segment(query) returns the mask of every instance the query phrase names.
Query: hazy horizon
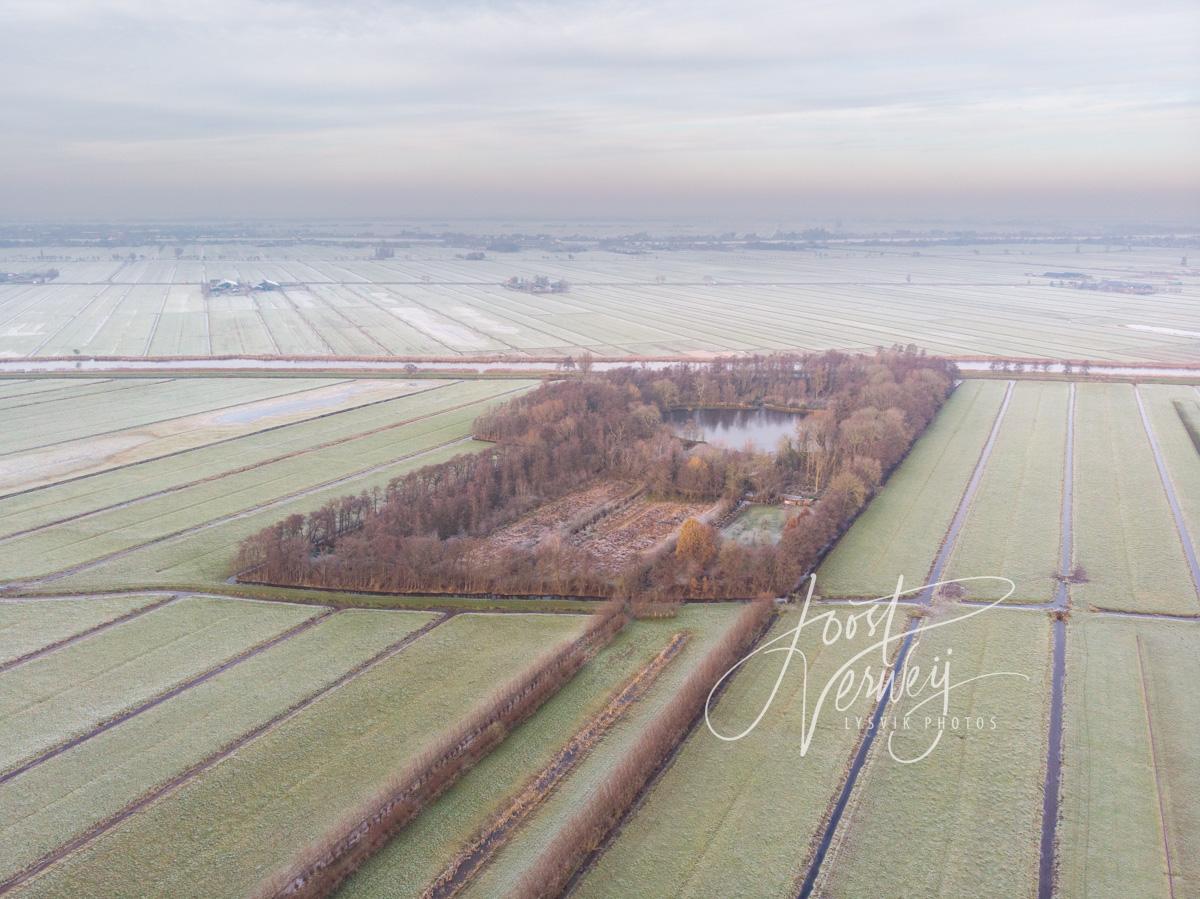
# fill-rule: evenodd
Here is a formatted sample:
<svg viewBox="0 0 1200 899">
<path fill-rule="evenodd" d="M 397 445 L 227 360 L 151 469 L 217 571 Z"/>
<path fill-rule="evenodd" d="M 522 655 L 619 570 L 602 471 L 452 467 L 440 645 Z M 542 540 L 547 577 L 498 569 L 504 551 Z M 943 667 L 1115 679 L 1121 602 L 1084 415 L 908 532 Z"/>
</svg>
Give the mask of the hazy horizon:
<svg viewBox="0 0 1200 899">
<path fill-rule="evenodd" d="M 6 138 L 0 149 L 6 184 L 4 218 L 279 218 L 716 219 L 806 221 L 822 216 L 963 219 L 1017 218 L 1187 220 L 1200 213 L 1200 18 L 1191 2 L 1082 3 L 1069 6 L 925 3 L 898 10 L 887 4 L 765 4 L 739 14 L 720 4 L 688 3 L 355 3 L 336 8 L 309 2 L 232 3 L 36 2 L 11 2 L 0 43 Z"/>
</svg>

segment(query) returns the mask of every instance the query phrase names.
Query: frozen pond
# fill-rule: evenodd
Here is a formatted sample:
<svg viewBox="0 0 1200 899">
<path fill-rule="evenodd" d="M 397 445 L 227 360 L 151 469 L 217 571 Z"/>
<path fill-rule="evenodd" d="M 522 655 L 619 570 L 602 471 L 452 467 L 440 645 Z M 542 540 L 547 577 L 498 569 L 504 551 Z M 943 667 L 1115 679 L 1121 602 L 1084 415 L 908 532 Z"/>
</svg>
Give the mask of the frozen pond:
<svg viewBox="0 0 1200 899">
<path fill-rule="evenodd" d="M 728 450 L 742 450 L 749 444 L 757 452 L 775 452 L 782 437 L 795 437 L 795 427 L 801 416 L 795 413 L 764 409 L 701 409 L 697 410 L 672 410 L 666 414 L 665 420 L 678 435 L 686 439 L 702 441 Z"/>
</svg>

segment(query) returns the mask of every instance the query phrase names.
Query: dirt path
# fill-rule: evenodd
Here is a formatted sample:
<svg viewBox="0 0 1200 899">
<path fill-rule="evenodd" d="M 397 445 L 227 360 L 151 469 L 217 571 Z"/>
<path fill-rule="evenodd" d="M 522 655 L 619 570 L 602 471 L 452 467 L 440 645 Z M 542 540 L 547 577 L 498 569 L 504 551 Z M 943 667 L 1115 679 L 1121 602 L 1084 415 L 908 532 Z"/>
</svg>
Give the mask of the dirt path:
<svg viewBox="0 0 1200 899">
<path fill-rule="evenodd" d="M 1163 487 L 1168 499 L 1180 541 L 1189 566 L 1194 587 L 1200 598 L 1200 562 L 1197 557 L 1195 544 L 1190 534 L 1169 473 L 1145 408 L 1137 385 L 1134 385 L 1134 393 L 1143 425 L 1152 450 Z"/>
<path fill-rule="evenodd" d="M 628 708 L 645 695 L 671 660 L 677 655 L 687 641 L 687 634 L 681 632 L 674 635 L 663 649 L 645 666 L 633 676 L 623 689 L 565 745 L 549 764 L 538 773 L 505 809 L 483 828 L 482 832 L 454 859 L 422 894 L 422 899 L 450 899 L 463 890 L 509 838 L 544 802 L 561 781 L 565 779 L 624 715 Z"/>
<path fill-rule="evenodd" d="M 1003 400 L 987 439 L 934 561 L 926 581 L 927 584 L 934 584 L 941 580 L 942 575 L 956 545 L 958 535 L 968 516 L 1005 416 L 1009 406 L 1015 383 L 1011 379 L 1007 384 Z M 929 605 L 934 597 L 935 588 L 929 587 L 919 593 L 918 597 L 925 605 Z"/>
<path fill-rule="evenodd" d="M 1146 723 L 1151 753 L 1151 760 L 1156 789 L 1156 795 L 1162 831 L 1162 838 L 1169 892 L 1171 899 L 1175 898 L 1174 877 L 1167 822 L 1163 800 L 1163 793 L 1152 716 L 1151 704 L 1146 680 L 1143 648 L 1141 636 L 1137 634 L 1136 643 L 1140 684 L 1146 716 Z"/>
<path fill-rule="evenodd" d="M 30 528 L 0 536 L 0 544 L 67 523 L 84 519 L 103 513 L 134 506 L 147 501 L 200 485 L 312 453 L 321 451 L 374 435 L 477 405 L 488 400 L 474 400 L 468 402 L 440 408 L 436 411 L 380 426 L 285 453 L 253 463 L 241 466 L 105 506 L 68 516 Z M 509 391 L 496 396 L 505 396 L 514 391 Z"/>
<path fill-rule="evenodd" d="M 186 679 L 146 701 L 109 718 L 85 733 L 62 742 L 0 775 L 0 785 L 6 784 L 33 768 L 155 707 L 261 653 L 313 627 L 339 610 L 327 608 L 321 612 L 274 636 L 250 647 L 222 662 Z"/>
<path fill-rule="evenodd" d="M 454 616 L 457 612 L 447 612 L 350 669 L 328 685 L 319 689 L 163 783 L 137 797 L 118 812 L 98 822 L 0 884 L 0 895 L 4 895 L 56 863 L 85 847 L 132 816 L 186 784 L 260 737 L 276 729 L 331 693 L 407 647 Z"/>
<path fill-rule="evenodd" d="M 474 438 L 467 436 L 442 443 L 420 451 L 399 456 L 387 461 L 320 484 L 287 494 L 253 507 L 164 535 L 134 546 L 105 555 L 50 574 L 20 581 L 14 581 L 0 586 L 0 592 L 16 591 L 57 581 L 124 557 L 140 550 L 195 534 L 275 508 L 297 499 L 364 478 L 402 462 L 432 454 L 446 448 L 471 442 Z"/>
<path fill-rule="evenodd" d="M 0 674 L 28 662 L 86 638 L 155 610 L 179 598 L 180 594 L 172 594 L 131 610 L 112 619 L 102 622 L 82 631 L 51 643 L 16 658 L 0 664 Z"/>
</svg>

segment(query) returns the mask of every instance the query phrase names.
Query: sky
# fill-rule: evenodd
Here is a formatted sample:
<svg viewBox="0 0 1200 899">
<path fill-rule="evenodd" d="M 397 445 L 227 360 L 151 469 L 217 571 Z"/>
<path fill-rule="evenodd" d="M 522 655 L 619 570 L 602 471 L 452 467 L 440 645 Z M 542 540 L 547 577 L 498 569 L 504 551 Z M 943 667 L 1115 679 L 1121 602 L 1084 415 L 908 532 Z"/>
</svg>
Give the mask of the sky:
<svg viewBox="0 0 1200 899">
<path fill-rule="evenodd" d="M 1200 5 L 1193 0 L 1027 0 L 668 2 L 611 0 L 390 2 L 102 0 L 4 0 L 0 50 L 0 221 L 27 218 L 550 217 L 564 219 L 758 216 L 806 222 L 826 215 L 973 218 L 1031 217 L 1200 222 Z"/>
</svg>

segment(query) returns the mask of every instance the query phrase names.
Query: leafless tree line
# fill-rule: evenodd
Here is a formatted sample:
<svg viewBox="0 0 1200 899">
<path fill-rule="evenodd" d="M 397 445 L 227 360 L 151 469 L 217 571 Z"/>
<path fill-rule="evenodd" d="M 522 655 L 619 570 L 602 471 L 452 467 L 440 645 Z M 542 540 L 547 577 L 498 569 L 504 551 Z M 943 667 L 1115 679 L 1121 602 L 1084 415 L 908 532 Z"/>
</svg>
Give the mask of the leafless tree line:
<svg viewBox="0 0 1200 899">
<path fill-rule="evenodd" d="M 329 896 L 394 835 L 502 741 L 512 729 L 527 718 L 560 689 L 598 651 L 609 643 L 629 620 L 625 604 L 611 600 L 593 615 L 583 634 L 565 646 L 546 654 L 476 707 L 471 713 L 448 729 L 363 804 L 346 815 L 321 838 L 298 853 L 285 868 L 266 878 L 255 892 L 256 899 L 287 897 L 306 899 Z"/>
<path fill-rule="evenodd" d="M 236 569 L 255 581 L 364 591 L 624 596 L 662 605 L 689 596 L 700 598 L 749 598 L 789 590 L 815 564 L 932 419 L 951 388 L 955 371 L 950 364 L 909 352 L 882 351 L 871 357 L 839 354 L 755 357 L 707 366 L 680 365 L 660 370 L 630 368 L 546 385 L 477 419 L 475 435 L 496 443 L 493 449 L 417 470 L 391 482 L 385 490 L 341 498 L 306 516 L 294 515 L 243 542 Z M 620 478 L 643 486 L 649 495 L 690 501 L 733 501 L 749 492 L 766 499 L 799 485 L 821 500 L 786 530 L 778 544 L 748 547 L 712 535 L 713 553 L 663 553 L 634 562 L 616 578 L 600 569 L 585 548 L 563 540 L 542 540 L 536 547 L 477 552 L 487 535 L 545 503 L 604 478 Z M 765 402 L 807 408 L 795 435 L 773 456 L 685 448 L 662 421 L 663 412 L 682 404 L 761 404 Z"/>
</svg>

